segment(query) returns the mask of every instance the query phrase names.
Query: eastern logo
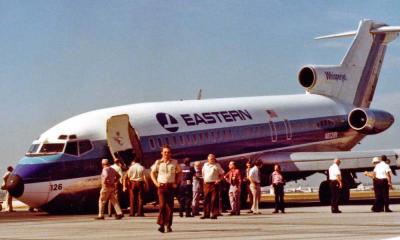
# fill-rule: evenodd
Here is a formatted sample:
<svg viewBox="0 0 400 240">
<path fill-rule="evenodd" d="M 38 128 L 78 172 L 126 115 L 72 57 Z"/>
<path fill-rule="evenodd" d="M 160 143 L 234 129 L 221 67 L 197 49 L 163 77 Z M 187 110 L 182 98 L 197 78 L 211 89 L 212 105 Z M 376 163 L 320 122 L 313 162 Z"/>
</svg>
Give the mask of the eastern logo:
<svg viewBox="0 0 400 240">
<path fill-rule="evenodd" d="M 178 122 L 175 117 L 171 116 L 170 114 L 164 113 L 158 113 L 157 112 L 156 117 L 159 123 L 162 127 L 168 131 L 173 132 L 174 132 L 178 131 L 179 127 L 178 126 Z"/>
</svg>

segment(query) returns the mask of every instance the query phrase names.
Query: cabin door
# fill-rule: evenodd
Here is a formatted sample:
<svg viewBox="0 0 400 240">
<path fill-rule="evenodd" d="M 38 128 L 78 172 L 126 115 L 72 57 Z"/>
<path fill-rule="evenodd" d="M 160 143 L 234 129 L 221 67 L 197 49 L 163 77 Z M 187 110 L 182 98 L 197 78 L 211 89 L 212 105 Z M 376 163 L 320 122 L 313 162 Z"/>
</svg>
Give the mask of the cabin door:
<svg viewBox="0 0 400 240">
<path fill-rule="evenodd" d="M 142 159 L 142 152 L 139 137 L 129 121 L 129 117 L 127 114 L 111 116 L 107 121 L 107 140 L 110 152 L 114 160 L 117 158 L 121 160 L 128 167 L 134 158 Z"/>
</svg>

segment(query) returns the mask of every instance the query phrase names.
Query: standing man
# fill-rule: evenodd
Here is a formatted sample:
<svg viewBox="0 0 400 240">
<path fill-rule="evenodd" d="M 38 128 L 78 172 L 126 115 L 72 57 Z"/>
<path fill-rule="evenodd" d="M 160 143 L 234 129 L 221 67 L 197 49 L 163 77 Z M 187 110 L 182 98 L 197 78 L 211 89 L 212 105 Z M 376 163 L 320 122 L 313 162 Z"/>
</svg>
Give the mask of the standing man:
<svg viewBox="0 0 400 240">
<path fill-rule="evenodd" d="M 200 215 L 199 212 L 200 197 L 203 192 L 203 186 L 202 167 L 200 161 L 196 161 L 194 164 L 194 169 L 195 173 L 193 177 L 193 195 L 192 208 L 192 212 L 193 216 L 197 216 Z"/>
<path fill-rule="evenodd" d="M 180 217 L 183 217 L 183 212 L 185 212 L 185 216 L 188 217 L 193 217 L 191 208 L 193 196 L 193 187 L 192 183 L 193 181 L 193 177 L 195 173 L 193 168 L 191 167 L 190 166 L 190 159 L 185 157 L 184 162 L 184 163 L 182 167 L 182 180 L 179 189 L 179 195 L 178 193 L 179 199 L 179 213 Z"/>
<path fill-rule="evenodd" d="M 110 167 L 108 160 L 109 159 L 102 159 L 102 163 L 103 169 L 101 175 L 101 183 L 102 187 L 100 192 L 99 203 L 99 212 L 98 217 L 94 218 L 97 220 L 104 220 L 104 211 L 105 205 L 109 199 L 110 202 L 114 207 L 117 215 L 114 217 L 117 219 L 121 219 L 123 216 L 121 209 L 115 195 L 116 182 L 119 180 L 120 176 L 114 169 Z"/>
<path fill-rule="evenodd" d="M 259 204 L 261 197 L 261 189 L 260 184 L 261 180 L 260 175 L 260 170 L 262 166 L 262 161 L 258 159 L 257 161 L 256 159 L 255 165 L 251 168 L 249 172 L 250 190 L 252 194 L 253 198 L 253 203 L 251 208 L 251 212 L 254 214 L 262 214 L 259 210 Z"/>
<path fill-rule="evenodd" d="M 122 185 L 124 177 L 124 172 L 126 169 L 125 165 L 119 160 L 121 159 L 116 158 L 113 165 L 111 165 L 111 169 L 112 168 L 118 173 L 120 177 L 118 181 L 116 181 L 116 185 L 115 190 L 116 201 L 120 204 L 121 204 L 120 202 L 122 191 Z M 112 206 L 111 202 L 108 202 L 108 213 L 111 218 L 112 215 Z"/>
<path fill-rule="evenodd" d="M 372 210 L 378 212 L 383 210 L 383 208 L 385 212 L 393 212 L 389 208 L 389 189 L 392 188 L 391 170 L 389 165 L 386 163 L 387 159 L 386 155 L 382 155 L 379 162 L 375 167 L 372 173 L 364 173 L 374 179 L 374 188 L 376 188 L 376 202 Z"/>
<path fill-rule="evenodd" d="M 220 182 L 222 179 L 224 174 L 224 170 L 222 168 L 219 163 L 216 162 L 216 158 L 214 154 L 208 154 L 208 162 L 204 164 L 202 170 L 202 174 L 204 178 L 204 215 L 200 218 L 203 219 L 210 218 L 210 212 L 211 214 L 211 219 L 217 219 L 219 212 L 219 202 Z"/>
<path fill-rule="evenodd" d="M 143 205 L 143 196 L 144 192 L 148 185 L 147 180 L 144 175 L 144 168 L 139 162 L 139 158 L 134 158 L 129 169 L 127 173 L 127 178 L 129 190 L 130 208 L 130 216 L 134 217 L 137 212 L 137 216 L 144 216 Z M 124 191 L 128 190 L 125 187 Z"/>
<path fill-rule="evenodd" d="M 279 164 L 275 164 L 274 167 L 274 171 L 271 175 L 271 184 L 274 190 L 275 198 L 275 209 L 273 213 L 278 213 L 280 209 L 283 214 L 285 212 L 284 207 L 284 189 L 285 181 L 283 176 L 281 172 L 281 168 Z"/>
<path fill-rule="evenodd" d="M 225 177 L 226 181 L 230 184 L 229 191 L 229 197 L 231 208 L 230 216 L 231 215 L 240 215 L 240 199 L 241 187 L 242 179 L 241 174 L 234 161 L 230 161 L 229 166 L 230 171 L 225 175 Z"/>
<path fill-rule="evenodd" d="M 369 172 L 365 171 L 364 174 L 364 175 L 369 177 L 372 179 L 375 201 L 371 209 L 372 212 L 382 212 L 383 210 L 383 206 L 384 205 L 380 204 L 379 193 L 377 185 L 377 180 L 374 172 Z M 380 162 L 380 158 L 379 157 L 375 157 L 372 159 L 372 163 L 374 167 L 374 169 L 379 162 Z"/>
<path fill-rule="evenodd" d="M 249 179 L 249 174 L 251 167 L 252 169 L 251 163 L 250 159 L 246 164 L 246 178 L 244 178 L 244 181 L 246 185 L 246 203 L 248 198 L 249 200 L 249 205 L 248 205 L 250 209 L 249 209 L 248 213 L 252 213 L 251 206 L 252 208 L 253 202 L 253 196 L 250 189 L 250 183 L 251 183 Z"/>
<path fill-rule="evenodd" d="M 341 213 L 341 212 L 338 207 L 340 192 L 341 187 L 342 189 L 342 183 L 341 172 L 339 168 L 340 162 L 341 164 L 340 159 L 336 158 L 335 158 L 333 163 L 329 168 L 329 175 L 331 194 L 331 212 L 334 213 Z"/>
<path fill-rule="evenodd" d="M 6 195 L 5 200 L 6 198 L 7 210 L 5 211 L 12 212 L 16 212 L 13 209 L 12 201 L 12 197 L 8 190 L 5 188 L 7 181 L 11 174 L 13 170 L 13 168 L 12 166 L 8 166 L 7 168 L 7 172 L 4 174 L 3 179 L 3 183 L 1 188 L 2 190 L 6 190 Z"/>
<path fill-rule="evenodd" d="M 155 185 L 158 189 L 159 205 L 159 213 L 157 223 L 160 227 L 157 230 L 163 233 L 165 232 L 165 225 L 167 228 L 167 232 L 172 232 L 173 209 L 174 205 L 174 192 L 181 178 L 182 171 L 180 166 L 176 160 L 172 159 L 171 150 L 168 145 L 164 145 L 161 152 L 162 158 L 156 161 L 153 165 L 151 169 L 151 177 Z"/>
</svg>

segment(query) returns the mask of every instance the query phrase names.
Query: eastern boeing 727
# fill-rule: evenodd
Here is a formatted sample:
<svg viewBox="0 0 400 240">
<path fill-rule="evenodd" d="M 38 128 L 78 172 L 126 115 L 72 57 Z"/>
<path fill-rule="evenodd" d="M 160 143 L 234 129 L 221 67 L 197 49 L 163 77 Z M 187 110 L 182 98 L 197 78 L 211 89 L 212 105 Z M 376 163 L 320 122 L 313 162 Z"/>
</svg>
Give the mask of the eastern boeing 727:
<svg viewBox="0 0 400 240">
<path fill-rule="evenodd" d="M 328 66 L 310 65 L 302 67 L 298 74 L 298 82 L 306 89 L 306 94 L 278 96 L 271 96 L 142 103 L 97 110 L 78 115 L 62 122 L 40 135 L 32 144 L 25 156 L 19 162 L 6 185 L 12 195 L 31 207 L 40 208 L 49 212 L 76 211 L 97 208 L 97 204 L 100 185 L 101 159 L 106 158 L 112 159 L 118 157 L 129 165 L 133 157 L 138 157 L 148 170 L 160 154 L 160 147 L 164 144 L 169 144 L 173 150 L 175 158 L 179 160 L 188 157 L 193 160 L 205 160 L 208 153 L 214 153 L 225 168 L 229 160 L 236 160 L 238 167 L 243 167 L 247 159 L 261 159 L 264 164 L 262 170 L 265 176 L 271 172 L 273 164 L 279 163 L 287 180 L 303 179 L 317 172 L 325 173 L 335 156 L 342 159 L 341 169 L 345 184 L 343 192 L 343 200 L 349 199 L 349 188 L 356 188 L 355 173 L 371 168 L 370 158 L 385 153 L 391 161 L 391 167 L 397 169 L 400 164 L 398 158 L 399 150 L 375 151 L 349 151 L 367 135 L 383 132 L 393 124 L 394 118 L 390 113 L 369 108 L 372 100 L 388 43 L 394 40 L 400 32 L 400 27 L 391 26 L 371 20 L 361 20 L 357 31 L 348 32 L 326 36 L 320 38 L 331 38 L 355 36 L 351 46 L 339 65 Z M 329 185 L 325 181 L 320 184 L 320 199 L 325 202 L 329 193 Z M 155 191 L 151 191 L 146 195 L 149 201 L 154 195 Z M 266 176 L 261 184 L 266 185 L 267 180 Z"/>
</svg>

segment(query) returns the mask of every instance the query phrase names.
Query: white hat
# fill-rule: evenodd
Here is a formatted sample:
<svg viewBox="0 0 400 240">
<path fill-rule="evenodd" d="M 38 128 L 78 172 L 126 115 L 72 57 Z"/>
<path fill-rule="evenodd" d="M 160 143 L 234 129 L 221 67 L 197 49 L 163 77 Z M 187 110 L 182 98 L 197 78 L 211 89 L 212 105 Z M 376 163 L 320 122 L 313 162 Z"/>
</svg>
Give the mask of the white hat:
<svg viewBox="0 0 400 240">
<path fill-rule="evenodd" d="M 372 159 L 372 163 L 377 163 L 381 161 L 379 157 L 375 157 Z"/>
</svg>

